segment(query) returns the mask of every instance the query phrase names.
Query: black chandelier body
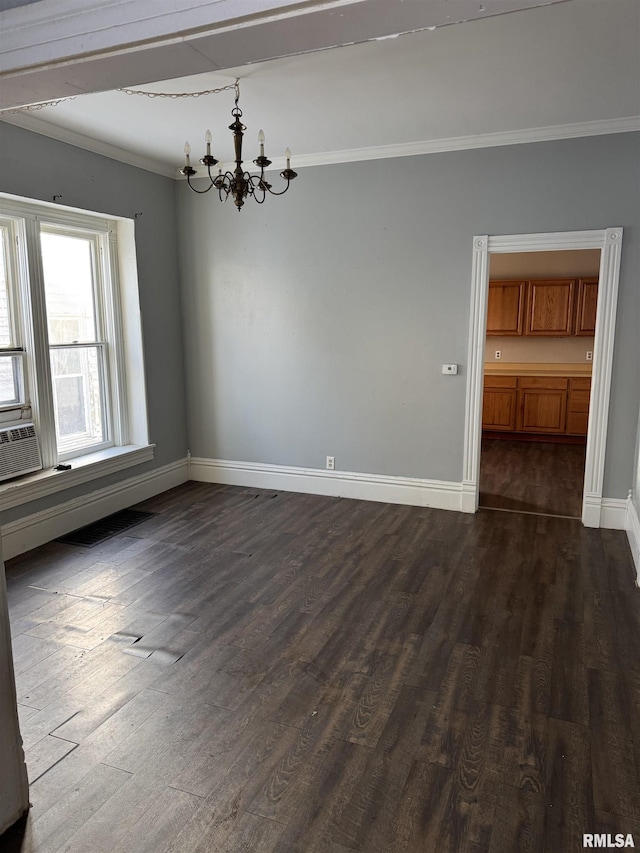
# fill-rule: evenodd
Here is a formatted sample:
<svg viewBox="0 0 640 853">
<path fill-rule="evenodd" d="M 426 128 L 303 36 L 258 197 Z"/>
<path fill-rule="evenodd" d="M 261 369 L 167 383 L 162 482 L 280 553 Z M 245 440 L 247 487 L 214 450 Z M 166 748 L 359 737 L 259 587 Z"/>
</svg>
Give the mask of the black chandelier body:
<svg viewBox="0 0 640 853">
<path fill-rule="evenodd" d="M 186 177 L 190 188 L 195 192 L 201 194 L 208 192 L 213 188 L 217 189 L 220 200 L 224 202 L 231 195 L 239 212 L 249 196 L 258 204 L 263 204 L 268 193 L 275 196 L 282 195 L 288 190 L 291 181 L 297 177 L 297 173 L 290 168 L 291 152 L 286 150 L 286 168 L 279 174 L 286 182 L 286 186 L 280 191 L 274 191 L 271 184 L 264 178 L 264 171 L 273 162 L 264 155 L 264 133 L 260 130 L 259 135 L 260 154 L 253 162 L 260 170 L 260 175 L 243 170 L 242 148 L 245 125 L 241 122 L 242 112 L 238 104 L 239 98 L 239 84 L 236 80 L 235 89 L 235 105 L 231 112 L 234 119 L 229 128 L 234 134 L 235 170 L 223 172 L 220 167 L 216 176 L 211 171 L 219 162 L 211 153 L 211 134 L 208 130 L 205 137 L 206 145 L 206 155 L 199 160 L 206 167 L 210 183 L 206 188 L 200 190 L 193 186 L 191 179 L 198 172 L 190 165 L 190 155 L 191 149 L 189 143 L 185 143 L 185 166 L 179 171 Z"/>
</svg>

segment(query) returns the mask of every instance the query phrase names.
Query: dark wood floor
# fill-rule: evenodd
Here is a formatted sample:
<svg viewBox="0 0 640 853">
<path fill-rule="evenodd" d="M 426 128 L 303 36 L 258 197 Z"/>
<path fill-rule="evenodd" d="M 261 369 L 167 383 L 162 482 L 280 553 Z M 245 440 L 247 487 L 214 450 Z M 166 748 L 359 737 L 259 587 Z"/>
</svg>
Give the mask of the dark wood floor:
<svg viewBox="0 0 640 853">
<path fill-rule="evenodd" d="M 586 445 L 530 441 L 513 441 L 483 437 L 480 470 L 480 503 L 481 507 L 566 516 L 580 518 L 582 513 L 585 458 Z"/>
<path fill-rule="evenodd" d="M 20 710 L 34 805 L 24 826 L 0 839 L 1 850 L 79 853 L 272 853 L 414 853 L 568 853 L 582 849 L 583 832 L 632 833 L 640 845 L 640 597 L 624 532 L 584 529 L 577 521 L 530 515 L 481 511 L 476 516 L 435 510 L 190 483 L 140 506 L 159 515 L 92 551 L 54 542 L 7 564 Z"/>
</svg>

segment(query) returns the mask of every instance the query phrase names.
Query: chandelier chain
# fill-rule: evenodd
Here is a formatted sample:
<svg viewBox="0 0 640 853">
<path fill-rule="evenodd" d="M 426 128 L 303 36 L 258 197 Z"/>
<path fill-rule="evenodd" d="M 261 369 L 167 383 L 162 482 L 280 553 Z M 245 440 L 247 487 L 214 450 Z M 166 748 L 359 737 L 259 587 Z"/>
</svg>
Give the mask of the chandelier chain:
<svg viewBox="0 0 640 853">
<path fill-rule="evenodd" d="M 239 79 L 235 79 L 235 83 L 216 88 L 194 92 L 173 93 L 161 92 L 151 92 L 143 90 L 124 88 L 119 88 L 114 90 L 129 95 L 136 95 L 145 96 L 151 99 L 158 98 L 178 99 L 181 98 L 196 98 L 213 94 L 217 94 L 229 90 L 234 90 L 235 94 L 236 104 L 239 98 Z M 21 106 L 20 107 L 0 109 L 0 114 L 5 115 L 13 115 L 28 111 L 37 111 L 49 107 L 57 106 L 71 100 L 75 100 L 77 96 L 70 96 L 68 97 Z"/>
<path fill-rule="evenodd" d="M 22 106 L 13 108 L 4 108 L 0 109 L 0 115 L 13 115 L 28 111 L 37 111 L 52 106 L 56 106 L 67 101 L 76 99 L 77 96 L 71 96 L 62 98 L 50 101 L 41 102 Z"/>
<path fill-rule="evenodd" d="M 123 88 L 115 90 L 130 95 L 139 95 L 151 98 L 167 98 L 171 99 L 188 98 L 196 98 L 212 94 L 217 94 L 229 90 L 235 90 L 236 100 L 239 96 L 239 79 L 233 83 L 217 88 L 193 92 L 174 93 L 158 92 L 151 92 L 143 90 Z"/>
</svg>

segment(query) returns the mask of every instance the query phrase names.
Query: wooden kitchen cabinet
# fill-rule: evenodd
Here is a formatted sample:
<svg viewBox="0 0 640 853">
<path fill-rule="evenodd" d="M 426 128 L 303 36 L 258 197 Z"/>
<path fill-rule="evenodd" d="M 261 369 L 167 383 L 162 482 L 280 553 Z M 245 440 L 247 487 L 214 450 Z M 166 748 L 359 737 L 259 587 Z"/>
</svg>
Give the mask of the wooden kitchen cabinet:
<svg viewBox="0 0 640 853">
<path fill-rule="evenodd" d="M 593 336 L 595 332 L 597 306 L 598 286 L 598 278 L 585 278 L 578 280 L 576 321 L 574 333 L 577 336 Z"/>
<path fill-rule="evenodd" d="M 516 427 L 517 377 L 486 377 L 483 396 L 482 429 L 500 431 L 513 431 Z"/>
<path fill-rule="evenodd" d="M 485 431 L 577 436 L 586 436 L 587 432 L 591 381 L 590 377 L 536 376 L 504 376 L 486 375 L 484 383 L 482 426 Z"/>
<path fill-rule="evenodd" d="M 524 335 L 537 336 L 569 336 L 573 333 L 574 321 L 574 304 L 576 281 L 572 279 L 559 279 L 555 280 L 529 281 L 525 328 Z"/>
<path fill-rule="evenodd" d="M 551 377 L 528 377 L 518 379 L 517 412 L 516 429 L 520 432 L 545 433 L 564 433 L 566 429 L 567 396 L 568 382 L 567 378 Z"/>
<path fill-rule="evenodd" d="M 487 336 L 510 336 L 523 334 L 524 316 L 526 301 L 526 281 L 490 281 L 487 312 Z"/>
<path fill-rule="evenodd" d="M 584 278 L 579 280 L 571 279 L 489 281 L 486 336 L 529 336 L 552 337 L 577 335 L 582 336 L 593 336 L 595 332 L 598 286 L 598 278 Z"/>
<path fill-rule="evenodd" d="M 587 435 L 591 380 L 592 379 L 584 377 L 574 377 L 569 380 L 568 406 L 567 409 L 567 424 L 566 433 L 572 435 Z"/>
</svg>

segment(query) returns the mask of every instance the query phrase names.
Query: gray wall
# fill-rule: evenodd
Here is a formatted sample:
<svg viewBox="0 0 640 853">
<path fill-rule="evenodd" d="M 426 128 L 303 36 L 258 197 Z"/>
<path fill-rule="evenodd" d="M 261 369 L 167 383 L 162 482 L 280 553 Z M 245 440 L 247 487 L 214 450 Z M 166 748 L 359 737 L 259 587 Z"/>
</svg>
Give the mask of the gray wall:
<svg viewBox="0 0 640 853">
<path fill-rule="evenodd" d="M 640 418 L 639 416 L 637 437 L 636 444 L 636 451 L 634 465 L 634 479 L 632 489 L 632 498 L 637 516 L 640 518 Z"/>
<path fill-rule="evenodd" d="M 132 218 L 137 211 L 143 214 L 136 222 L 136 240 L 148 401 L 150 441 L 157 444 L 154 461 L 1 513 L 0 523 L 5 523 L 185 457 L 187 448 L 185 409 L 183 346 L 178 274 L 174 181 L 4 123 L 0 122 L 0 191 L 50 202 L 54 194 L 62 194 L 61 204 L 106 214 Z"/>
<path fill-rule="evenodd" d="M 17 820 L 28 809 L 29 801 L 27 774 L 18 721 L 15 684 L 4 565 L 0 540 L 0 834 Z"/>
<path fill-rule="evenodd" d="M 626 497 L 631 486 L 638 413 L 640 352 L 638 340 L 639 280 L 638 134 L 632 133 L 304 169 L 286 197 L 257 206 L 250 201 L 240 213 L 209 196 L 195 196 L 184 184 L 177 188 L 188 388 L 188 428 L 193 456 L 323 468 L 327 454 L 336 456 L 336 469 L 461 481 L 462 473 L 467 345 L 473 235 L 575 230 L 625 227 L 604 490 L 607 497 Z M 441 362 L 461 363 L 460 376 L 442 377 Z"/>
</svg>

